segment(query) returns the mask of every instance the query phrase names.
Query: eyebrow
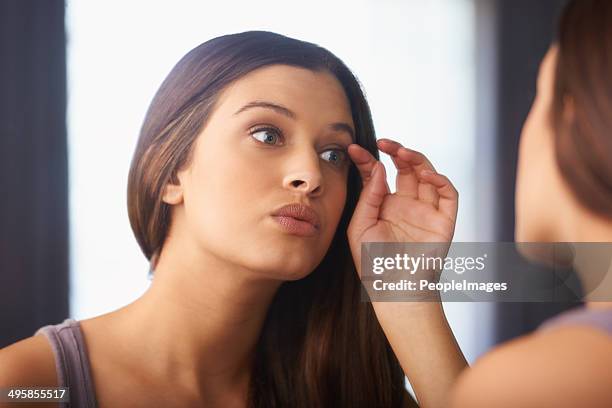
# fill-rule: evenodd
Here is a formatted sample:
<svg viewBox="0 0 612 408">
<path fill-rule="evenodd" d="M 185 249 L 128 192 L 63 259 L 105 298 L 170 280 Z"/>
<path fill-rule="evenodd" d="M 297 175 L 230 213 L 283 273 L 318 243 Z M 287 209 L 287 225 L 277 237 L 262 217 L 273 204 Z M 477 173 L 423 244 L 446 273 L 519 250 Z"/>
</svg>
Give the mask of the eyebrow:
<svg viewBox="0 0 612 408">
<path fill-rule="evenodd" d="M 256 108 L 263 108 L 272 110 L 278 113 L 295 120 L 297 116 L 294 112 L 283 106 L 275 103 L 264 101 L 253 101 L 248 103 L 234 113 L 234 116 L 239 114 L 249 109 Z M 329 128 L 335 131 L 343 131 L 349 134 L 351 141 L 355 141 L 355 136 L 353 128 L 349 124 L 342 122 L 336 122 L 329 125 Z"/>
</svg>

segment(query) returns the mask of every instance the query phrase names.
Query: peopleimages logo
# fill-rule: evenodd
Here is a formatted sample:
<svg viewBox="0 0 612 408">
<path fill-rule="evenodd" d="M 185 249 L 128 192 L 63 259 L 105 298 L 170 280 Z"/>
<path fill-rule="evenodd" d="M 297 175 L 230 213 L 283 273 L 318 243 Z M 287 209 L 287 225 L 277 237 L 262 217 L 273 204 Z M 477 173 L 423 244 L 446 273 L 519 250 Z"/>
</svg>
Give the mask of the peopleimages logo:
<svg viewBox="0 0 612 408">
<path fill-rule="evenodd" d="M 425 254 L 416 257 L 405 254 L 396 254 L 395 257 L 373 257 L 372 272 L 378 275 L 382 274 L 386 271 L 395 270 L 404 270 L 408 272 L 412 275 L 421 270 L 434 271 L 451 270 L 458 274 L 462 274 L 467 271 L 471 271 L 475 270 L 482 271 L 485 267 L 485 259 L 488 257 L 486 253 L 481 256 L 475 257 L 445 257 L 425 256 Z"/>
<path fill-rule="evenodd" d="M 460 281 L 442 282 L 431 282 L 427 280 L 421 279 L 418 283 L 413 281 L 403 280 L 396 282 L 388 283 L 381 280 L 375 280 L 373 283 L 373 289 L 377 291 L 424 291 L 422 290 L 449 292 L 450 291 L 483 291 L 489 293 L 496 291 L 506 291 L 509 285 L 505 282 L 469 282 L 465 280 Z"/>
</svg>

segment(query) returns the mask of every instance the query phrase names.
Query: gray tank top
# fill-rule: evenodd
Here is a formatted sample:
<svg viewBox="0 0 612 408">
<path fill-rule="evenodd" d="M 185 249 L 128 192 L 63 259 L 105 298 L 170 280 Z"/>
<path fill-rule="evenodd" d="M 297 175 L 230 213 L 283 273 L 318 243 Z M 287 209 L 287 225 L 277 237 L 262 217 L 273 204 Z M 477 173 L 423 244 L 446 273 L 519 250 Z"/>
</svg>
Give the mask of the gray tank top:
<svg viewBox="0 0 612 408">
<path fill-rule="evenodd" d="M 605 331 L 607 334 L 612 335 L 612 309 L 593 309 L 584 306 L 566 311 L 543 322 L 538 328 L 538 330 L 547 330 L 554 327 L 569 325 L 586 325 Z"/>
<path fill-rule="evenodd" d="M 91 370 L 86 347 L 78 321 L 68 317 L 61 323 L 54 325 L 47 325 L 40 328 L 34 334 L 43 333 L 49 341 L 54 354 L 59 387 L 69 387 L 69 403 L 60 403 L 60 407 L 83 408 L 93 408 L 97 407 L 95 392 L 91 375 Z"/>
</svg>

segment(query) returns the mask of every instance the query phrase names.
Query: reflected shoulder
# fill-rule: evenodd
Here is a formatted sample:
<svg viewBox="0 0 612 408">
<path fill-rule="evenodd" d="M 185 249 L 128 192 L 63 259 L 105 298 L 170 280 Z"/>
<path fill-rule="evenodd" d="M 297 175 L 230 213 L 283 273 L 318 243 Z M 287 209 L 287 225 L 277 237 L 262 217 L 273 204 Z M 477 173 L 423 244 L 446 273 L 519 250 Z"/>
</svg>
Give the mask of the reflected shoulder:
<svg viewBox="0 0 612 408">
<path fill-rule="evenodd" d="M 458 380 L 451 398 L 453 408 L 470 407 L 484 407 L 547 406 L 564 407 L 587 406 L 612 406 L 612 397 L 609 392 L 612 387 L 612 376 L 609 372 L 609 368 L 612 364 L 612 336 L 600 330 L 585 326 L 565 326 L 521 337 L 500 345 L 476 361 L 472 367 L 464 371 Z"/>
</svg>

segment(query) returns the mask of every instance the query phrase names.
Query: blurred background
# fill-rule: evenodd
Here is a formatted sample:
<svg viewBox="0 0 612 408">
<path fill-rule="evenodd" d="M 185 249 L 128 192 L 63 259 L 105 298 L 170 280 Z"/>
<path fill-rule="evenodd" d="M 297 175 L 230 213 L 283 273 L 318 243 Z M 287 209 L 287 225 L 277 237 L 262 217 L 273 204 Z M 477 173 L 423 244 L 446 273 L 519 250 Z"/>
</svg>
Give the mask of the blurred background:
<svg viewBox="0 0 612 408">
<path fill-rule="evenodd" d="M 109 312 L 133 301 L 148 288 L 148 265 L 133 236 L 127 216 L 126 196 L 128 168 L 141 124 L 151 98 L 173 65 L 194 46 L 219 35 L 250 30 L 268 30 L 319 44 L 339 56 L 360 79 L 371 107 L 378 137 L 390 137 L 426 154 L 439 171 L 449 176 L 461 194 L 455 241 L 513 241 L 514 181 L 518 137 L 534 96 L 538 65 L 553 37 L 556 18 L 564 0 L 396 0 L 215 2 L 199 0 L 172 1 L 0 0 L 0 258 L 0 348 L 32 334 L 42 325 L 59 323 L 67 317 L 82 319 Z M 470 364 L 493 345 L 534 329 L 542 320 L 569 306 L 549 303 L 448 303 L 444 306 L 451 325 Z M 391 161 L 381 154 L 394 192 L 395 172 Z"/>
</svg>

